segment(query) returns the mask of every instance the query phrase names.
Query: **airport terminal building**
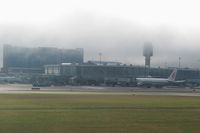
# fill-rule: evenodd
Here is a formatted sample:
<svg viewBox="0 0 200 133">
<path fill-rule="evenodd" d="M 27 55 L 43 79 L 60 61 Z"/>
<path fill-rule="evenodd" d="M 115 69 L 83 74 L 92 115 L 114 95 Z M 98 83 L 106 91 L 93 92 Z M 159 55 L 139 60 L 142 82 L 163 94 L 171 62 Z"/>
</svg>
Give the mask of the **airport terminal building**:
<svg viewBox="0 0 200 133">
<path fill-rule="evenodd" d="M 168 78 L 168 77 L 173 70 L 175 68 L 150 68 L 150 70 L 148 70 L 148 68 L 140 66 L 124 65 L 101 65 L 81 64 L 83 65 L 68 64 L 62 63 L 64 64 L 54 65 L 46 65 L 45 68 L 45 75 L 50 76 L 64 77 L 65 81 L 62 81 L 68 84 L 73 84 L 88 85 L 92 85 L 107 84 L 105 85 L 116 84 L 126 85 L 128 86 L 135 85 L 135 79 L 138 77 L 144 77 L 148 76 L 148 74 L 152 76 L 153 77 L 164 78 Z M 198 79 L 200 78 L 200 72 L 199 70 L 189 69 L 178 69 L 176 80 Z"/>
</svg>

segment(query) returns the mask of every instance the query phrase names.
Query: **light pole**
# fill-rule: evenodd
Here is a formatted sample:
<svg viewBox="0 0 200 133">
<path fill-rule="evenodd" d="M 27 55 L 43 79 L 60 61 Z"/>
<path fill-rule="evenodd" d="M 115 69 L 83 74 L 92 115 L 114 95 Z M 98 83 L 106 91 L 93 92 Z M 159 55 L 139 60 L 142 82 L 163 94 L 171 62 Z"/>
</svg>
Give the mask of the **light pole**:
<svg viewBox="0 0 200 133">
<path fill-rule="evenodd" d="M 99 60 L 101 66 L 101 61 L 102 53 L 99 53 Z"/>
<path fill-rule="evenodd" d="M 179 70 L 181 66 L 181 57 L 179 57 Z"/>
</svg>

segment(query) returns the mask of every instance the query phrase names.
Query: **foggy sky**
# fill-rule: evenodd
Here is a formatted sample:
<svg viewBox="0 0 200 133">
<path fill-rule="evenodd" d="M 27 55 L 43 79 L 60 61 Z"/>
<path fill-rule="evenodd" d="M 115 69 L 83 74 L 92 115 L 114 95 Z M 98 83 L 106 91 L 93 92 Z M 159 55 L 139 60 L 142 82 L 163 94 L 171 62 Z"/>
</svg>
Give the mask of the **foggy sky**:
<svg viewBox="0 0 200 133">
<path fill-rule="evenodd" d="M 183 28 L 163 23 L 152 25 L 144 24 L 138 21 L 127 20 L 120 16 L 110 16 L 102 15 L 89 11 L 82 11 L 80 12 L 74 12 L 69 15 L 64 15 L 55 21 L 45 23 L 41 25 L 35 25 L 31 23 L 0 23 L 0 43 L 1 53 L 3 44 L 7 44 L 19 46 L 32 47 L 45 47 L 72 48 L 84 48 L 84 60 L 98 60 L 100 51 L 102 54 L 102 59 L 108 61 L 118 61 L 124 63 L 136 65 L 144 65 L 144 58 L 142 55 L 143 46 L 145 42 L 152 42 L 154 49 L 154 55 L 151 64 L 156 67 L 178 67 L 178 60 L 181 56 L 181 67 L 187 67 L 200 68 L 200 29 L 197 27 Z M 1 59 L 0 63 L 2 67 L 2 54 L 0 54 Z"/>
</svg>

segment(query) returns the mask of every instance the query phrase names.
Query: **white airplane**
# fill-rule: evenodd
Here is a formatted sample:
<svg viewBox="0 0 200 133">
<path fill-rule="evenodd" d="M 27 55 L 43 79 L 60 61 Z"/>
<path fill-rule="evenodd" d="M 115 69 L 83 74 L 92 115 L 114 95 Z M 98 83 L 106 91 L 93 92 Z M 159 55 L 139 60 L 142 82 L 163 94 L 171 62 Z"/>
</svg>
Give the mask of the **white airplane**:
<svg viewBox="0 0 200 133">
<path fill-rule="evenodd" d="M 152 86 L 159 87 L 168 86 L 166 85 L 175 84 L 178 82 L 176 81 L 175 80 L 177 72 L 177 68 L 176 70 L 175 68 L 168 78 L 154 78 L 150 77 L 144 78 L 136 78 L 137 86 L 145 86 L 149 88 Z M 185 81 L 180 81 L 183 82 Z"/>
</svg>

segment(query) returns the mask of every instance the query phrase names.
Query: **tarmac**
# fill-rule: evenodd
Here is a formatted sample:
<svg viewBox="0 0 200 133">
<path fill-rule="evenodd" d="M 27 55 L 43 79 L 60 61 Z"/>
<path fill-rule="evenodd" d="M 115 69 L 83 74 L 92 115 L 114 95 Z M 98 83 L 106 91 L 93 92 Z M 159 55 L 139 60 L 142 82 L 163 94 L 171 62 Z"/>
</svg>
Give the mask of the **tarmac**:
<svg viewBox="0 0 200 133">
<path fill-rule="evenodd" d="M 30 84 L 0 84 L 0 94 L 47 94 L 95 94 L 124 95 L 135 95 L 133 96 L 140 95 L 158 95 L 181 96 L 200 96 L 200 88 L 196 88 L 178 87 L 174 87 L 154 88 L 150 88 L 130 87 L 122 87 L 118 86 L 114 87 L 100 86 L 60 86 L 40 87 L 35 87 L 35 88 Z"/>
</svg>

